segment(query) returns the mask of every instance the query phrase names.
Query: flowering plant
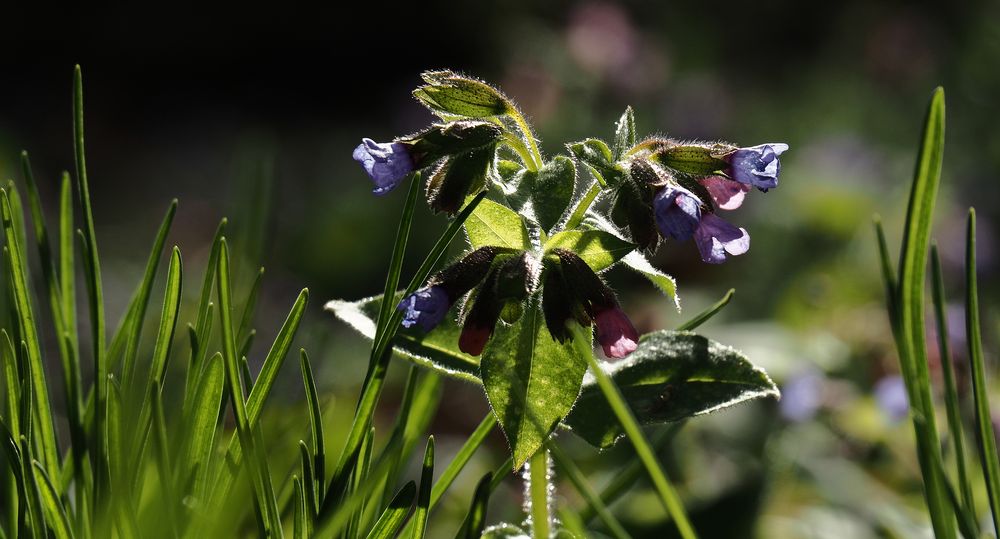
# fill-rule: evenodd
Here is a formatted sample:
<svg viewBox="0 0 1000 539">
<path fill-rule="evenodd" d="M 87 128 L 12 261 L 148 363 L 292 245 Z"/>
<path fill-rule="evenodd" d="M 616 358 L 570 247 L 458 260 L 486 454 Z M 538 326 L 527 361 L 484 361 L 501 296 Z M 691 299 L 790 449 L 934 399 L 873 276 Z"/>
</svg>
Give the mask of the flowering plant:
<svg viewBox="0 0 1000 539">
<path fill-rule="evenodd" d="M 481 385 L 510 446 L 515 471 L 530 459 L 532 466 L 546 465 L 546 443 L 561 425 L 596 446 L 609 447 L 626 432 L 637 446 L 643 442 L 637 425 L 679 420 L 757 398 L 779 396 L 769 377 L 737 351 L 690 332 L 714 310 L 678 331 L 660 331 L 640 336 L 602 274 L 618 264 L 639 272 L 679 305 L 674 279 L 656 269 L 647 257 L 667 240 L 695 240 L 704 262 L 716 264 L 749 251 L 749 233 L 718 216 L 717 211 L 739 208 L 752 186 L 764 192 L 778 185 L 779 157 L 789 146 L 775 143 L 742 148 L 728 143 L 685 142 L 659 137 L 637 140 L 633 110 L 628 108 L 617 123 L 612 144 L 593 137 L 566 145 L 567 153 L 545 158 L 530 126 L 510 98 L 487 83 L 449 71 L 426 72 L 414 96 L 440 120 L 422 131 L 381 144 L 365 138 L 352 153 L 382 195 L 408 182 L 409 193 L 384 294 L 354 302 L 332 300 L 326 307 L 375 343 L 362 403 L 376 401 L 391 350 L 422 367 Z M 455 217 L 407 289 L 398 291 L 399 266 L 415 203 L 421 190 L 432 209 Z M 455 261 L 431 274 L 452 238 L 463 228 L 470 248 Z M 665 488 L 660 492 L 684 533 L 686 524 Z M 594 356 L 594 336 L 607 362 Z"/>
</svg>

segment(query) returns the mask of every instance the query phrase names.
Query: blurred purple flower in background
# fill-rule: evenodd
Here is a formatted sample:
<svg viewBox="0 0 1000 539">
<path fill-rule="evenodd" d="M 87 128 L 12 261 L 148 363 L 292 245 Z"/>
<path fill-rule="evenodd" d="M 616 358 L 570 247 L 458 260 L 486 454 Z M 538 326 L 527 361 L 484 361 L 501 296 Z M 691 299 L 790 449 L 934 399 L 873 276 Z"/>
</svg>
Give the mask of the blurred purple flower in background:
<svg viewBox="0 0 1000 539">
<path fill-rule="evenodd" d="M 728 255 L 733 256 L 741 255 L 749 250 L 750 238 L 748 233 L 745 229 L 737 227 L 711 213 L 703 214 L 700 224 L 694 233 L 695 241 L 704 262 L 716 264 L 724 262 Z"/>
<path fill-rule="evenodd" d="M 420 289 L 405 297 L 397 306 L 397 310 L 405 312 L 402 324 L 405 328 L 410 328 L 418 324 L 424 332 L 428 332 L 435 328 L 444 318 L 451 305 L 450 298 L 444 289 L 438 285 Z"/>
<path fill-rule="evenodd" d="M 896 375 L 882 377 L 875 385 L 873 390 L 875 398 L 880 408 L 892 423 L 900 421 L 908 415 L 909 407 L 908 399 L 905 384 L 901 376 Z"/>
<path fill-rule="evenodd" d="M 373 192 L 378 195 L 387 193 L 396 187 L 407 175 L 413 171 L 414 163 L 409 153 L 406 145 L 397 142 L 387 143 L 377 143 L 370 139 L 364 138 L 361 144 L 356 147 L 352 155 L 353 159 L 361 164 L 376 186 Z"/>
<path fill-rule="evenodd" d="M 770 143 L 736 150 L 725 158 L 729 163 L 727 174 L 734 180 L 743 184 L 752 185 L 765 192 L 769 189 L 777 187 L 780 170 L 780 163 L 778 157 L 784 152 L 788 150 L 788 145 L 783 143 Z"/>
<path fill-rule="evenodd" d="M 810 367 L 806 370 L 800 372 L 789 378 L 781 389 L 781 398 L 779 405 L 781 415 L 787 420 L 793 422 L 801 422 L 809 420 L 815 415 L 822 405 L 823 397 L 824 378 L 823 374 L 814 368 Z"/>
<path fill-rule="evenodd" d="M 680 241 L 685 241 L 691 238 L 695 231 L 701 218 L 701 202 L 693 193 L 679 186 L 665 186 L 657 193 L 653 201 L 655 222 L 662 236 Z"/>
</svg>

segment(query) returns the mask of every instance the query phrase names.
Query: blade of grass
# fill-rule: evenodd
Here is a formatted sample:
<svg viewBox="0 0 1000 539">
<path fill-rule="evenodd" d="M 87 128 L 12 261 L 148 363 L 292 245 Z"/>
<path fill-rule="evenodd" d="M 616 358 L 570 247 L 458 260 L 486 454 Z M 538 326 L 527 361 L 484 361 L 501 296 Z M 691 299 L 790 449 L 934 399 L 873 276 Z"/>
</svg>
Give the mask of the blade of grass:
<svg viewBox="0 0 1000 539">
<path fill-rule="evenodd" d="M 955 458 L 957 479 L 962 498 L 962 514 L 966 511 L 974 511 L 975 505 L 971 482 L 968 473 L 966 462 L 966 451 L 964 439 L 960 400 L 954 373 L 954 367 L 949 340 L 949 330 L 945 310 L 946 302 L 941 264 L 937 246 L 932 244 L 930 254 L 931 260 L 933 301 L 941 367 L 945 388 L 945 401 L 949 427 Z"/>
<path fill-rule="evenodd" d="M 556 464 L 570 481 L 589 506 L 594 508 L 598 516 L 608 529 L 612 536 L 621 539 L 629 539 L 629 535 L 589 484 L 585 476 L 555 442 L 550 439 L 546 445 Z"/>
<path fill-rule="evenodd" d="M 190 492 L 196 503 L 204 505 L 207 485 L 217 429 L 217 422 L 222 404 L 223 389 L 225 385 L 225 372 L 221 353 L 216 352 L 208 361 L 202 374 L 199 378 L 190 409 L 186 415 L 185 420 L 183 458 L 178 461 L 186 466 L 184 480 L 193 475 Z"/>
<path fill-rule="evenodd" d="M 242 343 L 246 342 L 249 337 L 259 293 L 265 271 L 262 266 L 256 274 L 246 300 L 244 303 L 242 316 L 237 334 L 237 342 Z"/>
<path fill-rule="evenodd" d="M 151 385 L 149 399 L 152 404 L 152 424 L 155 465 L 159 476 L 163 499 L 162 505 L 165 509 L 169 532 L 171 537 L 178 537 L 177 523 L 178 519 L 175 503 L 176 498 L 174 494 L 173 479 L 173 474 L 171 470 L 169 450 L 165 419 L 162 401 L 160 381 L 155 379 Z"/>
<path fill-rule="evenodd" d="M 249 418 L 240 377 L 232 323 L 232 306 L 229 276 L 229 256 L 225 238 L 222 238 L 217 273 L 220 320 L 223 348 L 223 355 L 229 390 L 237 425 L 237 433 L 242 447 L 248 456 L 247 468 L 252 480 L 256 499 L 263 513 L 268 532 L 273 535 L 280 537 L 282 533 L 280 517 L 270 484 L 270 477 L 263 468 L 264 463 L 256 443 L 254 427 Z"/>
<path fill-rule="evenodd" d="M 486 513 L 491 492 L 490 486 L 492 481 L 492 472 L 487 472 L 480 480 L 475 490 L 471 503 L 470 509 L 465 518 L 456 536 L 456 539 L 477 539 L 481 536 L 485 526 L 486 518 Z"/>
<path fill-rule="evenodd" d="M 407 387 L 392 436 L 403 438 L 396 454 L 381 453 L 380 458 L 387 459 L 395 463 L 388 476 L 387 485 L 395 486 L 401 466 L 409 461 L 420 440 L 424 439 L 440 403 L 443 383 L 442 378 L 435 373 L 411 366 L 413 387 Z"/>
<path fill-rule="evenodd" d="M 74 350 L 78 352 L 76 310 L 76 297 L 74 255 L 74 233 L 72 180 L 69 172 L 63 172 L 60 196 L 59 254 L 59 284 L 65 333 L 70 335 Z M 79 371 L 79 363 L 73 366 Z M 83 394 L 78 388 L 78 396 Z M 77 379 L 79 379 L 79 372 L 77 372 Z M 81 401 L 78 406 L 82 405 Z"/>
<path fill-rule="evenodd" d="M 609 506 L 623 496 L 634 484 L 640 477 L 644 469 L 643 461 L 633 459 L 627 466 L 614 475 L 613 479 L 602 490 L 600 494 L 600 500 L 605 506 Z M 667 445 L 682 425 L 683 421 L 669 425 L 658 432 L 650 442 L 654 454 L 659 454 Z M 597 509 L 588 502 L 578 513 L 585 524 L 597 516 Z"/>
<path fill-rule="evenodd" d="M 211 300 L 221 244 L 227 225 L 227 219 L 223 218 L 217 227 L 213 240 L 206 268 L 198 306 L 196 325 L 197 334 L 201 348 L 194 357 L 196 365 L 207 356 L 207 347 L 212 326 L 210 311 Z"/>
<path fill-rule="evenodd" d="M 401 216 L 391 257 L 383 294 L 383 298 L 392 298 L 398 289 L 403 260 L 418 196 L 421 191 L 422 185 L 419 172 L 411 180 L 403 211 Z M 384 335 L 386 326 L 394 307 L 393 302 L 383 301 L 380 307 L 376 327 L 376 337 Z M 370 373 L 379 358 L 373 354 L 370 360 L 369 371 Z"/>
<path fill-rule="evenodd" d="M 434 436 L 429 436 L 423 461 L 420 484 L 418 494 L 415 512 L 413 518 L 414 523 L 412 533 L 410 537 L 414 539 L 422 539 L 425 535 L 433 478 L 434 456 Z"/>
<path fill-rule="evenodd" d="M 35 476 L 35 480 L 40 496 L 40 502 L 42 506 L 43 512 L 56 539 L 70 539 L 74 537 L 67 513 L 58 493 L 39 461 L 32 461 Z"/>
<path fill-rule="evenodd" d="M 710 307 L 696 315 L 686 322 L 677 327 L 677 331 L 690 331 L 695 329 L 713 317 L 725 307 L 726 307 L 731 300 L 736 290 L 731 288 L 720 300 Z"/>
<path fill-rule="evenodd" d="M 74 70 L 73 110 L 74 140 L 74 149 L 78 184 L 77 189 L 82 209 L 84 249 L 84 264 L 87 281 L 88 300 L 92 338 L 94 373 L 94 418 L 93 449 L 91 453 L 94 463 L 95 489 L 97 493 L 94 497 L 95 502 L 104 499 L 103 493 L 106 487 L 108 472 L 106 440 L 107 436 L 106 420 L 108 367 L 105 354 L 106 350 L 105 319 L 101 272 L 85 161 L 82 74 L 81 68 L 78 64 Z"/>
<path fill-rule="evenodd" d="M 938 463 L 942 462 L 926 349 L 925 332 L 924 296 L 930 232 L 937 190 L 939 185 L 944 142 L 944 91 L 940 87 L 935 91 L 928 108 L 910 198 L 900 257 L 897 297 L 900 357 L 904 379 L 909 390 L 919 460 L 924 481 L 925 495 L 935 534 L 942 539 L 955 538 L 955 521 L 944 485 L 945 478 L 940 475 Z"/>
<path fill-rule="evenodd" d="M 252 425 L 256 424 L 279 371 L 293 342 L 308 301 L 308 289 L 303 289 L 298 296 L 272 345 L 246 403 L 247 421 Z M 215 493 L 213 497 L 214 503 L 221 502 L 227 497 L 234 477 L 233 472 L 239 469 L 243 456 L 243 449 L 240 443 L 235 443 L 238 433 L 230 438 L 226 458 L 227 466 L 221 466 L 213 486 Z"/>
<path fill-rule="evenodd" d="M 351 460 L 355 458 L 362 437 L 371 421 L 380 396 L 391 353 L 389 346 L 398 329 L 402 314 L 398 311 L 392 309 L 383 335 L 376 334 L 374 341 L 371 358 L 376 359 L 370 365 L 356 411 L 354 420 L 331 483 L 331 487 L 340 483 L 348 470 Z M 415 274 L 405 292 L 410 293 L 417 289 L 425 281 L 465 222 L 486 195 L 485 191 L 480 193 L 464 207 L 435 244 Z M 398 235 L 393 252 L 405 250 L 406 238 Z M 411 202 L 408 197 L 407 204 L 415 204 L 415 199 Z M 327 504 L 321 512 L 325 513 Z"/>
<path fill-rule="evenodd" d="M 406 522 L 410 514 L 416 494 L 416 485 L 414 481 L 409 481 L 396 493 L 374 525 L 368 534 L 366 539 L 392 539 Z"/>
<path fill-rule="evenodd" d="M 348 496 L 354 495 L 354 489 L 363 484 L 371 467 L 372 456 L 374 440 L 374 427 L 369 430 L 368 435 L 363 442 L 361 447 L 359 463 L 355 468 Z M 360 533 L 362 516 L 365 512 L 368 501 L 368 496 L 361 497 L 357 508 L 353 513 L 348 524 L 346 534 L 347 537 L 358 537 Z"/>
<path fill-rule="evenodd" d="M 304 441 L 300 439 L 299 443 L 300 455 L 300 467 L 303 493 L 305 497 L 306 515 L 310 522 L 314 521 L 318 511 L 318 506 L 316 502 L 316 489 L 315 472 L 312 461 L 313 457 L 310 452 Z"/>
<path fill-rule="evenodd" d="M 36 481 L 30 454 L 30 445 L 28 439 L 22 435 L 20 439 L 20 448 L 21 464 L 20 473 L 22 480 L 22 498 L 25 502 L 31 525 L 30 529 L 33 539 L 46 539 L 46 528 L 38 486 Z"/>
<path fill-rule="evenodd" d="M 453 459 L 441 473 L 433 487 L 431 493 L 430 508 L 434 508 L 462 470 L 495 427 L 496 421 L 494 414 L 488 413 L 474 431 L 466 440 Z"/>
<path fill-rule="evenodd" d="M 27 358 L 30 365 L 34 420 L 37 424 L 39 437 L 37 442 L 41 455 L 41 461 L 47 470 L 57 477 L 61 474 L 52 410 L 49 399 L 42 355 L 30 295 L 30 288 L 25 271 L 24 251 L 13 225 L 14 219 L 7 192 L 0 188 L 0 205 L 8 250 L 9 269 L 15 307 L 22 337 L 27 346 Z"/>
<path fill-rule="evenodd" d="M 170 204 L 157 233 L 153 247 L 147 260 L 144 275 L 135 294 L 136 307 L 134 311 L 130 311 L 128 320 L 126 324 L 126 345 L 121 365 L 122 383 L 130 391 L 135 392 L 134 376 L 135 368 L 135 362 L 144 322 L 149 303 L 156 271 L 159 266 L 167 237 L 177 209 L 178 202 L 175 198 Z M 148 393 L 148 388 L 137 396 L 143 399 Z"/>
<path fill-rule="evenodd" d="M 579 353 L 586 357 L 589 366 L 608 402 L 634 447 L 652 481 L 661 501 L 677 527 L 680 534 L 684 539 L 691 539 L 697 537 L 691 525 L 680 499 L 657 461 L 656 456 L 642 432 L 636 419 L 617 386 L 603 370 L 589 347 L 582 345 L 583 339 L 573 339 L 580 349 Z"/>
<path fill-rule="evenodd" d="M 322 497 L 325 493 L 325 466 L 326 456 L 322 414 L 319 402 L 317 389 L 310 361 L 306 349 L 300 349 L 300 368 L 304 384 L 308 407 L 310 411 L 310 427 L 312 448 L 313 486 L 306 485 L 306 492 L 314 492 L 313 504 L 314 514 L 323 503 Z"/>
<path fill-rule="evenodd" d="M 978 302 L 976 252 L 976 222 L 974 209 L 970 208 L 968 220 L 966 255 L 966 329 L 969 357 L 971 361 L 975 414 L 978 431 L 979 451 L 982 464 L 995 531 L 1000 537 L 1000 458 L 998 458 L 996 441 L 987 391 Z"/>
<path fill-rule="evenodd" d="M 298 476 L 293 475 L 292 480 L 294 488 L 294 505 L 293 528 L 293 535 L 294 539 L 303 539 L 309 536 L 308 527 L 306 521 L 305 495 L 303 491 L 302 481 Z"/>
<path fill-rule="evenodd" d="M 21 434 L 20 419 L 20 411 L 22 399 L 20 393 L 20 383 L 21 377 L 18 371 L 17 358 L 10 338 L 6 329 L 0 329 L 0 370 L 2 370 L 5 390 L 6 416 L 11 434 L 14 439 L 19 439 Z"/>
</svg>

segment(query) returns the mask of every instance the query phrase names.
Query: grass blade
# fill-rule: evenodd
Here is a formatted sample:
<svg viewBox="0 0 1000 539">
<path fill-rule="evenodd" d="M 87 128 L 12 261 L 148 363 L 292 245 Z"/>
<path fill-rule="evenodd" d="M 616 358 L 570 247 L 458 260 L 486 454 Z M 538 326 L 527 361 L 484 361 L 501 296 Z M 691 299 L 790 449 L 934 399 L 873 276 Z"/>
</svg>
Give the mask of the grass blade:
<svg viewBox="0 0 1000 539">
<path fill-rule="evenodd" d="M 18 371 L 17 358 L 11 341 L 6 329 L 0 329 L 0 370 L 3 374 L 5 399 L 6 403 L 6 416 L 10 432 L 13 439 L 19 439 L 21 434 L 20 419 L 20 403 L 22 402 L 20 392 L 20 382 L 21 377 Z"/>
<path fill-rule="evenodd" d="M 318 511 L 315 474 L 312 461 L 313 458 L 308 449 L 304 441 L 299 440 L 300 456 L 300 464 L 302 487 L 305 498 L 306 515 L 310 522 L 314 521 Z"/>
<path fill-rule="evenodd" d="M 975 415 L 978 431 L 979 449 L 995 530 L 1000 537 L 1000 459 L 998 459 L 996 439 L 991 416 L 990 404 L 988 399 L 979 315 L 976 267 L 976 222 L 974 209 L 970 209 L 968 218 L 966 264 L 966 328 L 969 356 L 971 361 Z"/>
<path fill-rule="evenodd" d="M 242 448 L 249 456 L 247 467 L 251 477 L 257 502 L 263 513 L 268 532 L 273 535 L 280 537 L 282 533 L 280 517 L 270 484 L 270 477 L 263 468 L 264 462 L 259 452 L 254 425 L 249 418 L 241 381 L 232 323 L 232 305 L 229 275 L 229 256 L 225 238 L 221 242 L 220 254 L 217 269 L 219 308 L 223 347 L 223 355 L 229 390 L 237 425 L 237 432 Z M 224 466 L 223 470 L 230 469 Z"/>
<path fill-rule="evenodd" d="M 677 327 L 677 331 L 690 331 L 695 329 L 713 317 L 725 307 L 729 304 L 736 290 L 731 288 L 719 301 L 707 309 L 696 315 L 686 322 Z"/>
<path fill-rule="evenodd" d="M 314 491 L 313 507 L 317 509 L 322 506 L 323 501 L 322 497 L 325 493 L 325 464 L 326 456 L 322 414 L 319 402 L 317 389 L 311 365 L 306 350 L 300 349 L 300 367 L 306 394 L 307 402 L 310 412 L 310 423 L 312 450 L 313 486 L 306 485 L 306 492 Z"/>
<path fill-rule="evenodd" d="M 443 471 L 433 486 L 431 494 L 430 507 L 434 507 L 454 481 L 473 455 L 493 430 L 496 425 L 496 419 L 493 413 L 489 413 L 466 440 L 450 463 Z"/>
<path fill-rule="evenodd" d="M 201 348 L 193 363 L 198 364 L 207 356 L 207 347 L 212 324 L 210 308 L 216 271 L 221 244 L 227 225 L 227 219 L 223 218 L 217 227 L 213 240 L 206 268 L 198 306 L 198 313 L 195 327 Z"/>
<path fill-rule="evenodd" d="M 37 424 L 39 435 L 37 445 L 41 453 L 41 460 L 45 468 L 52 476 L 59 477 L 61 471 L 53 418 L 44 371 L 44 365 L 30 295 L 30 288 L 25 271 L 26 265 L 24 250 L 14 226 L 14 218 L 7 192 L 0 188 L 0 205 L 8 250 L 8 266 L 15 307 L 22 338 L 27 347 L 27 359 L 30 365 L 30 382 L 32 387 L 34 420 Z M 28 428 L 22 423 L 22 428 Z"/>
<path fill-rule="evenodd" d="M 135 308 L 129 311 L 128 318 L 125 324 L 126 330 L 126 345 L 122 362 L 122 382 L 130 391 L 134 391 L 134 380 L 135 362 L 144 321 L 148 307 L 156 272 L 160 262 L 164 246 L 177 209 L 178 202 L 175 198 L 169 206 L 157 233 L 153 247 L 148 258 L 143 278 L 134 296 Z M 138 394 L 138 398 L 144 398 L 148 390 Z"/>
<path fill-rule="evenodd" d="M 924 481 L 925 495 L 935 534 L 940 538 L 947 539 L 955 536 L 955 522 L 944 484 L 945 478 L 939 473 L 943 468 L 934 408 L 933 397 L 926 352 L 925 331 L 924 294 L 930 232 L 937 191 L 939 186 L 944 142 L 944 92 L 939 87 L 934 93 L 928 108 L 909 204 L 900 257 L 897 298 L 900 360 L 910 399 L 919 460 Z"/>
<path fill-rule="evenodd" d="M 691 539 L 697 537 L 679 498 L 659 464 L 653 451 L 641 430 L 636 419 L 617 386 L 603 370 L 590 349 L 581 347 L 579 352 L 586 357 L 592 373 L 618 419 L 646 469 L 668 514 L 672 517 L 683 539 Z"/>
<path fill-rule="evenodd" d="M 307 530 L 305 502 L 305 495 L 303 491 L 302 480 L 297 476 L 293 476 L 292 480 L 294 491 L 294 496 L 293 535 L 294 539 L 303 539 L 310 536 Z"/>
<path fill-rule="evenodd" d="M 941 367 L 945 388 L 944 394 L 949 427 L 955 458 L 958 483 L 962 498 L 963 511 L 958 512 L 974 511 L 975 505 L 971 483 L 967 468 L 960 400 L 955 379 L 954 368 L 949 340 L 949 330 L 945 309 L 946 303 L 940 257 L 936 245 L 932 244 L 930 254 L 931 260 L 933 301 Z"/>
<path fill-rule="evenodd" d="M 82 235 L 84 247 L 84 265 L 87 281 L 88 301 L 92 339 L 94 370 L 94 444 L 93 451 L 96 500 L 102 500 L 108 477 L 107 450 L 106 446 L 107 432 L 106 420 L 108 368 L 106 354 L 105 318 L 101 272 L 86 167 L 84 139 L 83 86 L 81 67 L 77 65 L 74 71 L 73 106 L 74 146 L 78 186 L 77 191 L 81 202 L 83 225 Z"/>
<path fill-rule="evenodd" d="M 549 440 L 546 445 L 556 464 L 569 479 L 586 503 L 596 511 L 597 515 L 609 530 L 612 536 L 618 539 L 628 539 L 630 536 L 589 484 L 586 478 L 576 465 L 553 441 Z"/>
<path fill-rule="evenodd" d="M 434 436 L 429 436 L 423 461 L 420 485 L 418 495 L 416 507 L 413 518 L 412 534 L 410 537 L 414 539 L 422 539 L 425 535 L 433 478 L 434 452 Z"/>
<path fill-rule="evenodd" d="M 56 539 L 72 539 L 74 535 L 65 508 L 62 503 L 58 492 L 52 483 L 41 464 L 37 461 L 32 461 L 35 478 L 43 513 L 46 517 Z"/>
<path fill-rule="evenodd" d="M 152 428 L 155 459 L 155 464 L 160 480 L 165 511 L 171 537 L 178 537 L 177 521 L 178 523 L 173 483 L 173 474 L 171 470 L 169 450 L 165 419 L 161 395 L 160 380 L 154 380 L 149 391 L 149 399 L 152 404 Z"/>
<path fill-rule="evenodd" d="M 30 530 L 33 538 L 42 539 L 46 538 L 46 528 L 38 486 L 33 471 L 34 467 L 30 454 L 30 445 L 28 439 L 22 435 L 20 439 L 20 448 L 21 466 L 20 471 L 22 491 L 21 495 L 27 509 L 27 513 L 30 518 Z"/>
<path fill-rule="evenodd" d="M 253 322 L 257 301 L 265 270 L 261 266 L 255 277 L 249 293 L 243 307 L 243 312 L 237 335 L 237 343 L 245 343 L 250 337 L 251 326 Z"/>
<path fill-rule="evenodd" d="M 487 472 L 480 480 L 475 490 L 471 503 L 471 507 L 460 528 L 456 535 L 456 539 L 478 539 L 482 534 L 485 527 L 486 519 L 486 513 L 491 492 L 490 486 L 492 481 L 492 472 Z"/>
<path fill-rule="evenodd" d="M 367 535 L 367 539 L 392 539 L 407 521 L 416 495 L 416 483 L 410 480 L 396 493 L 373 527 Z"/>
<path fill-rule="evenodd" d="M 217 353 L 208 360 L 203 372 L 198 380 L 191 407 L 187 412 L 185 419 L 185 430 L 183 456 L 179 461 L 186 466 L 183 477 L 185 483 L 193 473 L 190 494 L 196 503 L 204 504 L 212 454 L 215 446 L 218 419 L 225 385 L 225 372 L 221 353 Z"/>
</svg>

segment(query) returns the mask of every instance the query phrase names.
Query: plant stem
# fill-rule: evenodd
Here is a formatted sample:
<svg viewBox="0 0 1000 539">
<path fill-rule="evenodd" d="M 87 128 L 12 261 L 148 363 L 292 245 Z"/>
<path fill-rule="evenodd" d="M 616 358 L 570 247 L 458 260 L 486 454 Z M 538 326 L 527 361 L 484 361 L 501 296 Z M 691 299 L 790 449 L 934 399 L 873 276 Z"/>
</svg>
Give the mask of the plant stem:
<svg viewBox="0 0 1000 539">
<path fill-rule="evenodd" d="M 551 519 L 549 497 L 549 457 L 548 452 L 545 448 L 541 448 L 530 458 L 528 468 L 528 486 L 530 502 L 530 518 L 532 526 L 532 539 L 549 539 L 551 527 Z"/>
<path fill-rule="evenodd" d="M 529 171 L 537 172 L 538 168 L 532 155 L 521 139 L 514 134 L 504 130 L 503 135 L 503 139 L 522 160 Z"/>
<path fill-rule="evenodd" d="M 678 496 L 659 464 L 635 417 L 625 401 L 618 387 L 604 371 L 590 350 L 581 350 L 589 362 L 589 366 L 608 402 L 635 448 L 637 454 L 644 465 L 668 513 L 674 520 L 681 536 L 685 539 L 693 539 L 697 537 Z"/>
<path fill-rule="evenodd" d="M 581 199 L 574 210 L 565 227 L 566 230 L 571 230 L 579 225 L 584 219 L 589 208 L 602 190 L 601 182 L 595 181 Z"/>
</svg>

